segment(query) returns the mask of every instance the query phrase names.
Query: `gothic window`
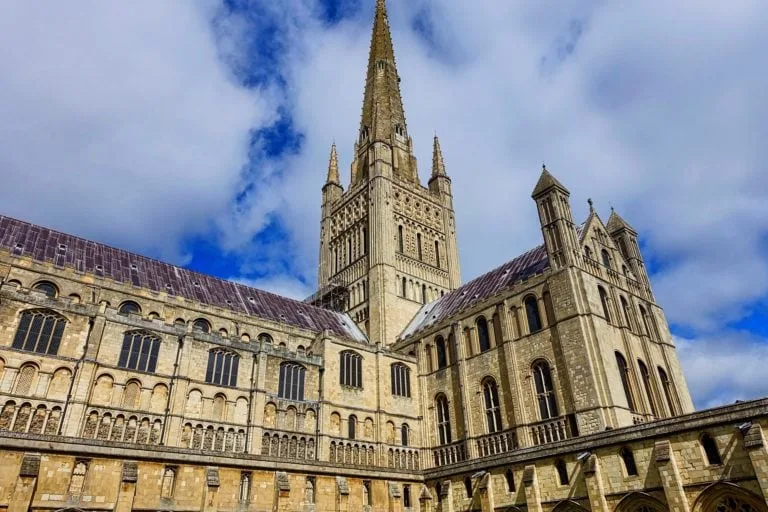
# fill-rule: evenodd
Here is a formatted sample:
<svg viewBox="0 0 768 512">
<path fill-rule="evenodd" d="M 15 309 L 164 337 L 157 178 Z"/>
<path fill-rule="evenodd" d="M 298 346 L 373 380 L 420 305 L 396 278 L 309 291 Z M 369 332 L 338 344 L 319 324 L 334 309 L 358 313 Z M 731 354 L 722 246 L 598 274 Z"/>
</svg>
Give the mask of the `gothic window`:
<svg viewBox="0 0 768 512">
<path fill-rule="evenodd" d="M 241 474 L 239 492 L 239 501 L 244 504 L 249 502 L 251 486 L 251 472 L 242 472 Z"/>
<path fill-rule="evenodd" d="M 79 499 L 82 495 L 84 485 L 88 467 L 87 462 L 81 460 L 76 462 L 71 478 L 68 493 L 72 498 Z"/>
<path fill-rule="evenodd" d="M 541 360 L 534 364 L 532 369 L 534 374 L 534 380 L 535 390 L 539 407 L 541 419 L 544 420 L 559 416 L 554 391 L 550 368 L 546 361 Z"/>
<path fill-rule="evenodd" d="M 435 400 L 439 445 L 451 444 L 451 434 L 449 412 L 447 399 L 444 394 L 439 394 Z"/>
<path fill-rule="evenodd" d="M 260 333 L 257 338 L 259 342 L 266 345 L 270 345 L 274 342 L 272 338 L 269 334 L 265 333 Z"/>
<path fill-rule="evenodd" d="M 625 324 L 631 331 L 633 326 L 631 320 L 631 316 L 629 306 L 627 300 L 621 295 L 620 300 L 623 312 Z"/>
<path fill-rule="evenodd" d="M 404 423 L 403 422 L 401 429 L 401 445 L 404 446 L 408 446 L 409 444 L 409 433 L 410 429 L 408 424 Z"/>
<path fill-rule="evenodd" d="M 584 255 L 586 259 L 592 259 L 592 252 L 589 246 L 584 246 Z"/>
<path fill-rule="evenodd" d="M 703 448 L 709 465 L 721 465 L 722 461 L 720 453 L 716 443 L 714 439 L 710 434 L 705 433 L 701 436 L 700 441 Z"/>
<path fill-rule="evenodd" d="M 440 255 L 439 242 L 435 240 L 434 244 L 435 256 L 436 265 L 439 269 L 440 265 Z"/>
<path fill-rule="evenodd" d="M 470 477 L 465 477 L 464 480 L 465 493 L 467 498 L 471 498 L 473 494 L 473 488 L 472 481 Z"/>
<path fill-rule="evenodd" d="M 364 505 L 369 507 L 372 505 L 371 498 L 371 482 L 368 480 L 363 480 L 363 501 Z"/>
<path fill-rule="evenodd" d="M 444 338 L 442 336 L 438 336 L 435 341 L 436 348 L 437 354 L 437 365 L 438 369 L 445 368 L 448 364 L 447 356 L 446 351 L 446 346 Z"/>
<path fill-rule="evenodd" d="M 607 250 L 602 248 L 601 252 L 601 256 L 603 265 L 608 268 L 612 268 L 611 259 L 609 254 Z"/>
<path fill-rule="evenodd" d="M 602 286 L 598 286 L 598 289 L 600 297 L 602 307 L 604 315 L 606 321 L 610 323 L 611 319 L 609 309 L 608 296 L 606 290 Z"/>
<path fill-rule="evenodd" d="M 234 387 L 237 386 L 237 381 L 239 365 L 239 356 L 231 352 L 219 349 L 209 351 L 209 355 L 205 381 L 210 384 Z"/>
<path fill-rule="evenodd" d="M 648 312 L 642 305 L 639 307 L 641 316 L 646 334 L 650 337 L 654 339 L 659 339 L 653 328 L 652 321 Z"/>
<path fill-rule="evenodd" d="M 507 493 L 508 491 L 510 493 L 515 492 L 516 488 L 514 477 L 514 472 L 513 474 L 512 470 L 508 469 L 505 473 L 505 477 L 507 489 Z"/>
<path fill-rule="evenodd" d="M 403 507 L 408 508 L 412 507 L 411 506 L 412 501 L 411 494 L 411 486 L 408 484 L 404 484 L 403 487 Z"/>
<path fill-rule="evenodd" d="M 417 236 L 417 249 L 418 259 L 421 260 L 423 259 L 422 242 L 422 238 L 420 233 L 418 233 Z"/>
<path fill-rule="evenodd" d="M 542 324 L 536 297 L 532 296 L 528 296 L 524 301 L 528 323 L 530 333 L 535 333 L 542 329 Z"/>
<path fill-rule="evenodd" d="M 665 395 L 670 414 L 673 416 L 677 414 L 677 409 L 675 405 L 674 396 L 674 390 L 666 372 L 660 367 L 657 367 L 659 375 Z"/>
<path fill-rule="evenodd" d="M 118 310 L 119 313 L 125 315 L 133 314 L 137 314 L 137 315 L 141 314 L 141 309 L 139 305 L 135 302 L 131 301 L 124 301 L 120 306 Z"/>
<path fill-rule="evenodd" d="M 567 471 L 567 467 L 565 463 L 562 459 L 558 459 L 555 464 L 555 468 L 557 472 L 559 483 L 561 485 L 569 485 L 569 476 Z"/>
<path fill-rule="evenodd" d="M 283 362 L 280 367 L 279 384 L 278 396 L 281 398 L 299 401 L 304 401 L 304 382 L 306 369 L 301 365 L 289 362 Z"/>
<path fill-rule="evenodd" d="M 484 397 L 487 428 L 488 433 L 500 432 L 502 429 L 501 412 L 497 386 L 495 382 L 492 378 L 488 378 L 483 383 L 483 391 Z"/>
<path fill-rule="evenodd" d="M 631 388 L 630 381 L 629 367 L 623 355 L 617 351 L 615 355 L 621 380 L 628 406 L 631 412 L 635 412 L 636 410 Z"/>
<path fill-rule="evenodd" d="M 362 357 L 357 353 L 350 351 L 343 351 L 340 355 L 340 384 L 343 385 L 358 388 L 363 388 L 362 377 Z"/>
<path fill-rule="evenodd" d="M 490 350 L 491 346 L 488 325 L 486 320 L 483 316 L 479 316 L 476 321 L 476 327 L 477 329 L 480 352 L 484 352 Z"/>
<path fill-rule="evenodd" d="M 174 493 L 175 482 L 176 474 L 176 469 L 173 467 L 167 467 L 164 469 L 161 488 L 161 498 L 172 498 Z"/>
<path fill-rule="evenodd" d="M 401 363 L 395 363 L 391 365 L 391 380 L 392 396 L 411 397 L 410 382 L 410 371 L 409 367 Z"/>
<path fill-rule="evenodd" d="M 206 319 L 198 318 L 193 323 L 193 330 L 200 331 L 204 333 L 209 333 L 211 330 L 211 325 Z"/>
<path fill-rule="evenodd" d="M 357 420 L 356 416 L 352 415 L 351 415 L 348 420 L 348 438 L 351 440 L 356 440 Z"/>
<path fill-rule="evenodd" d="M 427 292 L 426 285 L 422 284 L 421 294 L 422 296 L 422 304 L 426 304 L 427 302 Z"/>
<path fill-rule="evenodd" d="M 623 447 L 620 451 L 620 456 L 622 459 L 627 476 L 637 476 L 638 474 L 635 459 L 633 453 L 629 447 Z"/>
<path fill-rule="evenodd" d="M 652 388 L 651 377 L 647 367 L 644 362 L 640 359 L 638 359 L 638 365 L 643 383 L 644 388 L 649 404 L 651 412 L 653 416 L 658 418 L 658 411 L 656 405 Z"/>
<path fill-rule="evenodd" d="M 629 276 L 628 275 L 628 270 L 626 266 L 627 265 L 622 265 L 622 272 L 625 277 Z"/>
<path fill-rule="evenodd" d="M 125 333 L 123 343 L 118 362 L 118 367 L 145 372 L 155 372 L 160 344 L 160 338 L 148 333 L 135 331 Z"/>
<path fill-rule="evenodd" d="M 398 250 L 400 253 L 404 253 L 404 241 L 403 226 L 399 224 L 398 229 Z"/>
<path fill-rule="evenodd" d="M 33 286 L 33 289 L 39 291 L 43 293 L 50 298 L 56 298 L 58 295 L 58 289 L 56 285 L 48 281 L 40 281 Z"/>
<path fill-rule="evenodd" d="M 65 319 L 53 311 L 45 310 L 30 310 L 22 313 L 20 321 L 12 346 L 16 349 L 43 354 L 56 355 L 60 345 L 66 323 Z"/>
<path fill-rule="evenodd" d="M 407 298 L 407 281 L 405 277 L 403 277 L 402 280 L 402 296 L 403 298 Z"/>
</svg>

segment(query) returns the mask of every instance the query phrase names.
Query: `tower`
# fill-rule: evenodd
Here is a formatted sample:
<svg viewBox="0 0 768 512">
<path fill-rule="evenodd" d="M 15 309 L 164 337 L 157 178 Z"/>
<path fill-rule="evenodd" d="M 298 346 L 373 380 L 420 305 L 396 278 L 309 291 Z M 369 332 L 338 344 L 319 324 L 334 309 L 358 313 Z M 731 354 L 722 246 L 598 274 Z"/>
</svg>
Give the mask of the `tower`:
<svg viewBox="0 0 768 512">
<path fill-rule="evenodd" d="M 370 49 L 360 126 L 350 171 L 350 186 L 345 191 L 339 181 L 337 149 L 332 148 L 327 180 L 323 190 L 319 276 L 319 292 L 312 300 L 327 304 L 341 301 L 326 299 L 330 294 L 338 298 L 342 289 L 346 295 L 342 310 L 348 312 L 374 343 L 391 344 L 424 303 L 434 300 L 461 284 L 450 179 L 446 172 L 439 140 L 434 139 L 432 176 L 428 188 L 421 185 L 412 140 L 408 134 L 385 2 L 377 0 Z"/>
<path fill-rule="evenodd" d="M 607 224 L 606 229 L 618 248 L 625 261 L 628 262 L 634 275 L 639 281 L 651 300 L 653 300 L 653 296 L 643 258 L 638 245 L 638 234 L 619 214 L 612 210 Z"/>
<path fill-rule="evenodd" d="M 569 200 L 570 192 L 543 165 L 541 175 L 532 193 L 532 197 L 536 202 L 546 248 L 548 254 L 551 267 L 556 270 L 579 261 L 580 255 L 579 246 Z"/>
</svg>

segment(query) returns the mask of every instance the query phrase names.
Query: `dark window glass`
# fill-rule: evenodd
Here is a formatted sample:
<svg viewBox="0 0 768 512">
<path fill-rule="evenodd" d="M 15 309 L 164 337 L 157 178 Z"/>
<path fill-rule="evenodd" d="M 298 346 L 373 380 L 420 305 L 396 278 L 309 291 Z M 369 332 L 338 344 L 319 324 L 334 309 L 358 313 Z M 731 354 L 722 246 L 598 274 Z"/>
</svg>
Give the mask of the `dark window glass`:
<svg viewBox="0 0 768 512">
<path fill-rule="evenodd" d="M 207 320 L 203 319 L 196 319 L 193 324 L 193 330 L 197 330 L 201 331 L 205 333 L 209 333 L 211 329 L 211 325 L 210 324 Z"/>
<path fill-rule="evenodd" d="M 507 486 L 507 491 L 511 493 L 516 491 L 516 487 L 514 478 L 514 474 L 511 470 L 507 470 L 505 473 L 506 484 Z"/>
<path fill-rule="evenodd" d="M 401 428 L 401 444 L 404 446 L 408 446 L 409 442 L 409 427 L 407 424 L 403 424 Z"/>
<path fill-rule="evenodd" d="M 611 321 L 609 310 L 608 297 L 606 290 L 602 287 L 598 287 L 598 289 L 605 319 L 609 322 Z"/>
<path fill-rule="evenodd" d="M 127 315 L 128 314 L 140 314 L 141 310 L 140 306 L 135 302 L 131 301 L 125 301 L 119 308 L 119 313 Z"/>
<path fill-rule="evenodd" d="M 631 320 L 631 315 L 628 303 L 626 299 L 622 296 L 620 299 L 624 316 L 625 324 L 631 331 L 633 327 Z"/>
<path fill-rule="evenodd" d="M 470 477 L 465 477 L 464 479 L 465 493 L 467 498 L 471 498 L 473 494 L 473 488 L 472 481 Z"/>
<path fill-rule="evenodd" d="M 674 390 L 666 372 L 660 367 L 657 367 L 659 375 L 665 395 L 670 414 L 674 416 L 677 414 L 677 409 L 673 398 L 674 394 Z"/>
<path fill-rule="evenodd" d="M 484 382 L 483 386 L 487 427 L 488 433 L 494 433 L 502 430 L 501 412 L 499 402 L 498 392 L 496 383 L 491 379 L 489 379 Z"/>
<path fill-rule="evenodd" d="M 567 466 L 563 460 L 558 460 L 555 465 L 558 475 L 560 485 L 569 485 L 569 478 L 567 470 Z"/>
<path fill-rule="evenodd" d="M 537 301 L 534 296 L 530 296 L 525 299 L 525 306 L 526 312 L 529 328 L 530 333 L 534 333 L 542 329 L 542 324 Z"/>
<path fill-rule="evenodd" d="M 23 311 L 12 345 L 13 348 L 41 354 L 56 355 L 58 350 L 66 323 L 66 319 L 51 311 L 43 310 Z"/>
<path fill-rule="evenodd" d="M 417 234 L 417 245 L 418 259 L 421 260 L 423 259 L 422 242 L 421 233 Z"/>
<path fill-rule="evenodd" d="M 558 410 L 554 393 L 549 365 L 544 361 L 540 361 L 533 366 L 535 389 L 539 406 L 540 414 L 542 420 L 553 418 L 558 416 Z"/>
<path fill-rule="evenodd" d="M 435 253 L 436 265 L 439 269 L 440 265 L 440 257 L 439 242 L 435 240 L 434 244 L 435 248 Z"/>
<path fill-rule="evenodd" d="M 607 250 L 603 249 L 601 252 L 602 261 L 604 266 L 610 268 L 612 268 L 610 255 L 609 254 Z"/>
<path fill-rule="evenodd" d="M 480 352 L 484 352 L 491 349 L 491 344 L 489 335 L 489 331 L 487 322 L 485 318 L 481 316 L 476 321 L 476 325 L 477 329 Z"/>
<path fill-rule="evenodd" d="M 400 363 L 391 364 L 391 387 L 393 396 L 411 397 L 410 386 L 410 381 L 409 377 L 410 369 L 406 366 Z"/>
<path fill-rule="evenodd" d="M 348 438 L 352 440 L 356 439 L 356 431 L 357 421 L 356 417 L 353 415 L 349 417 L 348 424 Z"/>
<path fill-rule="evenodd" d="M 345 351 L 340 354 L 340 383 L 343 385 L 358 388 L 362 388 L 362 357 L 357 353 L 350 351 Z"/>
<path fill-rule="evenodd" d="M 630 476 L 634 476 L 638 475 L 638 473 L 634 457 L 632 452 L 629 448 L 625 447 L 620 450 L 620 455 L 623 461 L 627 475 Z"/>
<path fill-rule="evenodd" d="M 402 226 L 398 226 L 398 249 L 400 253 L 404 253 L 404 241 L 403 228 Z"/>
<path fill-rule="evenodd" d="M 447 397 L 441 394 L 436 399 L 437 422 L 438 430 L 438 437 L 440 445 L 451 444 L 451 434 L 449 413 Z"/>
<path fill-rule="evenodd" d="M 281 398 L 300 401 L 304 400 L 304 390 L 305 368 L 295 363 L 285 362 L 281 364 L 280 370 L 279 389 L 278 395 Z"/>
<path fill-rule="evenodd" d="M 209 352 L 209 356 L 208 365 L 206 373 L 206 382 L 213 384 L 225 386 L 236 386 L 237 380 L 237 374 L 239 366 L 239 355 L 228 351 L 216 349 Z"/>
<path fill-rule="evenodd" d="M 152 334 L 139 331 L 125 332 L 118 362 L 119 367 L 145 372 L 155 372 L 156 366 L 160 342 L 159 338 Z"/>
<path fill-rule="evenodd" d="M 33 288 L 38 291 L 43 292 L 47 296 L 51 298 L 57 297 L 58 293 L 58 288 L 53 283 L 46 281 L 42 281 L 35 284 Z"/>
<path fill-rule="evenodd" d="M 403 505 L 406 509 L 411 507 L 411 486 L 407 484 L 403 484 Z"/>
<path fill-rule="evenodd" d="M 438 369 L 445 368 L 448 364 L 446 352 L 446 347 L 444 338 L 442 336 L 438 336 L 435 341 L 436 348 L 437 354 L 437 363 Z"/>
<path fill-rule="evenodd" d="M 710 435 L 705 433 L 701 438 L 701 444 L 704 449 L 707 460 L 709 465 L 718 465 L 722 464 L 722 460 L 720 455 L 719 450 L 715 441 Z"/>
<path fill-rule="evenodd" d="M 630 383 L 629 368 L 625 359 L 622 354 L 616 351 L 616 359 L 622 383 L 629 409 L 634 413 L 636 411 L 635 404 L 633 397 Z"/>
<path fill-rule="evenodd" d="M 654 398 L 652 387 L 651 378 L 647 367 L 642 360 L 638 359 L 638 364 L 645 391 L 649 404 L 652 414 L 656 417 L 658 417 L 658 412 Z"/>
</svg>

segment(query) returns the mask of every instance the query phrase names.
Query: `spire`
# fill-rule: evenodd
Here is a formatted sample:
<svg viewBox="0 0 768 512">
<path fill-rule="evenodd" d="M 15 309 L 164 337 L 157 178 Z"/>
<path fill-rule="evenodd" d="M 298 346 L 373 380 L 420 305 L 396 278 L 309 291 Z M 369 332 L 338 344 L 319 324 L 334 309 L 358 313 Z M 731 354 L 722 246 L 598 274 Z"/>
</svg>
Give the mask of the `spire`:
<svg viewBox="0 0 768 512">
<path fill-rule="evenodd" d="M 340 179 L 339 172 L 337 151 L 335 142 L 333 143 L 331 149 L 328 171 L 327 180 L 326 184 L 335 184 L 340 185 Z"/>
<path fill-rule="evenodd" d="M 445 169 L 444 161 L 438 137 L 436 134 L 434 138 L 433 155 L 432 178 L 439 176 L 447 176 Z"/>
<path fill-rule="evenodd" d="M 377 0 L 370 50 L 366 81 L 361 123 L 361 138 L 373 140 L 388 140 L 392 134 L 396 132 L 405 137 L 406 133 L 405 116 L 399 86 L 399 76 L 397 72 L 391 35 L 386 8 L 385 0 Z"/>
<path fill-rule="evenodd" d="M 612 234 L 622 229 L 626 229 L 631 232 L 635 234 L 635 231 L 612 207 L 610 216 L 606 225 L 606 230 Z"/>
<path fill-rule="evenodd" d="M 545 165 L 542 165 L 542 171 L 539 179 L 532 193 L 532 197 L 536 198 L 543 193 L 554 187 L 561 189 L 566 195 L 570 195 L 568 189 L 563 185 L 548 171 Z"/>
</svg>

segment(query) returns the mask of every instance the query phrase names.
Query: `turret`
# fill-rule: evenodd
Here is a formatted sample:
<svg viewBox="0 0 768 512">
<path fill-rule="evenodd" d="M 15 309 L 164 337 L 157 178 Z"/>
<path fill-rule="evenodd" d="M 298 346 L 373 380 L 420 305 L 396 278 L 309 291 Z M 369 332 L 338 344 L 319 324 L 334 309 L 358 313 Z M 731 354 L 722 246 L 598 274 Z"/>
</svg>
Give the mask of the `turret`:
<svg viewBox="0 0 768 512">
<path fill-rule="evenodd" d="M 649 280 L 642 255 L 639 248 L 638 241 L 638 234 L 634 228 L 630 225 L 617 213 L 612 209 L 606 228 L 620 252 L 625 261 L 630 265 L 633 273 L 648 292 L 651 297 L 653 297 Z"/>
<path fill-rule="evenodd" d="M 433 148 L 433 154 L 432 173 L 429 182 L 429 188 L 432 194 L 440 196 L 443 203 L 447 208 L 452 208 L 452 198 L 451 181 L 446 172 L 444 160 L 438 137 L 435 134 Z"/>
<path fill-rule="evenodd" d="M 336 145 L 332 143 L 326 182 L 323 188 L 323 205 L 324 211 L 327 205 L 329 206 L 343 195 L 343 188 L 340 182 L 338 159 Z"/>
<path fill-rule="evenodd" d="M 536 202 L 538 209 L 544 240 L 551 266 L 555 270 L 578 262 L 581 255 L 569 200 L 570 192 L 543 165 L 541 175 L 532 193 L 532 197 Z"/>
<path fill-rule="evenodd" d="M 344 191 L 339 178 L 338 158 L 335 142 L 332 146 L 330 156 L 326 182 L 322 189 L 321 230 L 319 273 L 318 271 L 319 283 L 325 284 L 332 274 L 331 263 L 331 255 L 328 249 L 330 247 L 331 233 L 330 229 L 332 208 L 333 204 L 341 198 Z"/>
</svg>

